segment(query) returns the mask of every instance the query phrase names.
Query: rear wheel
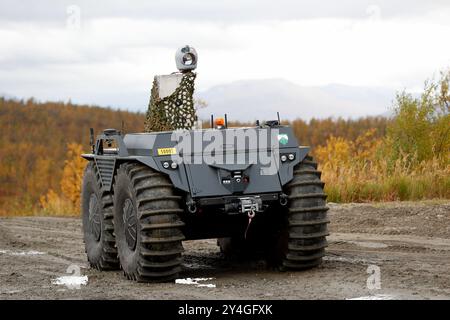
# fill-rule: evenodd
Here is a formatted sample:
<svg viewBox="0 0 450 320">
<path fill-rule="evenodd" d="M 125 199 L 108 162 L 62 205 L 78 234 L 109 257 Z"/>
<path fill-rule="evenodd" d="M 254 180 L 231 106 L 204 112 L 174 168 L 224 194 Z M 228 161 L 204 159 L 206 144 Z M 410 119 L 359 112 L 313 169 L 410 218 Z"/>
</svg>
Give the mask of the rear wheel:
<svg viewBox="0 0 450 320">
<path fill-rule="evenodd" d="M 168 177 L 141 164 L 133 163 L 125 163 L 118 168 L 114 189 L 114 223 L 120 263 L 126 277 L 140 282 L 173 280 L 181 269 L 182 242 L 184 238 L 181 228 L 184 224 L 178 216 L 183 211 L 180 206 L 181 197 L 176 195 Z"/>
<path fill-rule="evenodd" d="M 269 212 L 262 212 L 257 214 L 255 218 L 253 218 L 251 224 L 248 225 L 248 218 L 243 216 L 242 224 L 236 227 L 237 232 L 230 237 L 217 239 L 217 244 L 220 248 L 221 253 L 228 259 L 232 260 L 245 261 L 259 260 L 267 258 L 267 249 L 270 245 L 270 241 L 268 235 L 271 233 L 273 224 Z M 247 234 L 244 233 L 247 228 L 248 227 Z"/>
<path fill-rule="evenodd" d="M 113 233 L 113 202 L 111 193 L 107 191 L 102 191 L 99 174 L 93 162 L 89 162 L 85 169 L 83 178 L 82 191 L 82 220 L 85 249 L 90 266 L 99 270 L 115 270 L 119 268 L 119 261 Z"/>
<path fill-rule="evenodd" d="M 286 187 L 286 192 L 289 197 L 288 211 L 278 241 L 279 262 L 283 268 L 292 269 L 305 269 L 317 266 L 322 262 L 322 258 L 325 254 L 325 248 L 327 244 L 326 238 L 329 234 L 327 228 L 329 221 L 327 217 L 326 195 L 323 190 L 325 185 L 321 180 L 321 172 L 317 170 L 317 164 L 312 157 L 308 156 L 294 168 L 294 178 Z"/>
<path fill-rule="evenodd" d="M 244 236 L 239 237 L 238 235 L 233 237 L 223 238 L 217 238 L 217 244 L 219 247 L 221 252 L 226 258 L 231 259 L 237 259 L 248 258 L 250 251 L 248 245 Z"/>
</svg>

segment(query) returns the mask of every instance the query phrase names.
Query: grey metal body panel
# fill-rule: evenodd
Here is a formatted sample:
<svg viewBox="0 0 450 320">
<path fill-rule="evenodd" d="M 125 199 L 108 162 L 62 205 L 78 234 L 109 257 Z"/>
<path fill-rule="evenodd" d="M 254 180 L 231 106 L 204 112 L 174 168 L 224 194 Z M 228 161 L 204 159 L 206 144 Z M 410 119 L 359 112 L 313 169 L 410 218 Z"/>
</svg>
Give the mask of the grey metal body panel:
<svg viewBox="0 0 450 320">
<path fill-rule="evenodd" d="M 108 135 L 102 134 L 97 137 L 95 152 L 91 154 L 84 154 L 83 157 L 89 160 L 94 160 L 100 171 L 103 188 L 108 189 L 112 188 L 114 171 L 123 161 L 138 161 L 157 171 L 167 174 L 176 188 L 190 194 L 193 199 L 213 196 L 248 195 L 265 193 L 282 192 L 282 188 L 293 178 L 293 167 L 304 159 L 310 147 L 300 147 L 291 127 L 281 126 L 275 128 L 241 128 L 197 130 L 182 132 L 181 137 L 192 144 L 200 146 L 193 151 L 188 148 L 179 148 L 178 140 L 174 139 L 175 132 L 142 133 L 122 135 L 118 134 Z M 158 155 L 158 149 L 177 148 L 178 164 L 176 169 L 162 167 L 165 161 L 172 162 L 174 158 L 170 155 Z M 262 163 L 260 159 L 272 159 L 273 163 L 279 163 L 279 170 L 275 170 L 275 174 L 267 174 L 268 162 Z M 117 145 L 117 152 L 112 154 L 102 153 L 104 143 L 112 141 Z M 214 139 L 224 139 L 211 154 L 206 152 Z M 284 154 L 294 154 L 296 158 L 283 162 L 274 160 Z M 254 139 L 266 139 L 272 142 L 263 148 L 254 143 Z M 244 144 L 240 144 L 233 139 L 233 135 L 243 135 L 248 138 Z M 231 158 L 240 159 L 238 163 L 225 161 L 221 162 L 213 161 L 219 159 L 226 160 Z M 276 134 L 278 138 L 274 146 L 274 140 L 268 139 Z M 240 178 L 236 173 L 242 175 L 240 183 L 235 182 Z M 279 143 L 280 137 L 284 138 L 283 143 Z"/>
</svg>

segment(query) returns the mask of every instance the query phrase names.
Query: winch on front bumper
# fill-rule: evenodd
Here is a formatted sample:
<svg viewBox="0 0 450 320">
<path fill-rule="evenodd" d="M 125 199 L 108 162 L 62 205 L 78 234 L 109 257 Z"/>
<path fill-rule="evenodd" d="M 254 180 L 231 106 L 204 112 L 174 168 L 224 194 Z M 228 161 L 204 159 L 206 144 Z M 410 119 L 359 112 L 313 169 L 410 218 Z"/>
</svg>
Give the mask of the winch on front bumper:
<svg viewBox="0 0 450 320">
<path fill-rule="evenodd" d="M 251 195 L 212 197 L 196 199 L 189 199 L 186 204 L 189 212 L 194 213 L 200 208 L 208 208 L 215 207 L 219 212 L 231 215 L 238 214 L 247 214 L 251 212 L 263 212 L 267 207 L 275 202 L 279 202 L 283 206 L 287 204 L 287 195 L 283 193 L 266 193 L 268 194 Z"/>
</svg>

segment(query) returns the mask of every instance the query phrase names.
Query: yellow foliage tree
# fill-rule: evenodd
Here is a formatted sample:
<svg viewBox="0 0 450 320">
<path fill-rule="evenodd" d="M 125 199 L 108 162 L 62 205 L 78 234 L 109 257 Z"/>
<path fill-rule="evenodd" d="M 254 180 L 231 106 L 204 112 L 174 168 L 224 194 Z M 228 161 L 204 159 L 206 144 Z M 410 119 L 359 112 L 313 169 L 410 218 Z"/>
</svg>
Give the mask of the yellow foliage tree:
<svg viewBox="0 0 450 320">
<path fill-rule="evenodd" d="M 49 215 L 75 215 L 79 212 L 73 206 L 71 202 L 63 197 L 61 197 L 54 191 L 51 188 L 47 193 L 47 194 L 40 197 L 39 201 L 43 211 L 39 212 Z"/>
<path fill-rule="evenodd" d="M 84 158 L 83 160 L 80 156 L 82 152 L 82 145 L 75 143 L 69 143 L 65 163 L 61 180 L 61 190 L 63 195 L 72 203 L 75 208 L 80 208 L 80 197 L 83 171 L 86 164 Z"/>
</svg>

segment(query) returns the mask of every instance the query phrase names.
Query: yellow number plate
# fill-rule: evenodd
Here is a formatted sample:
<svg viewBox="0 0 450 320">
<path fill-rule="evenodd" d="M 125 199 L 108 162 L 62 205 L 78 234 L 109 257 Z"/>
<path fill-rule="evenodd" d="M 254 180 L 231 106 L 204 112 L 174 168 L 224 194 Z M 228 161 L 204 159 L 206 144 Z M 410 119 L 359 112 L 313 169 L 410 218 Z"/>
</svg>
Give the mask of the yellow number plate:
<svg viewBox="0 0 450 320">
<path fill-rule="evenodd" d="M 176 154 L 176 148 L 159 148 L 157 149 L 158 155 L 171 155 Z"/>
</svg>

